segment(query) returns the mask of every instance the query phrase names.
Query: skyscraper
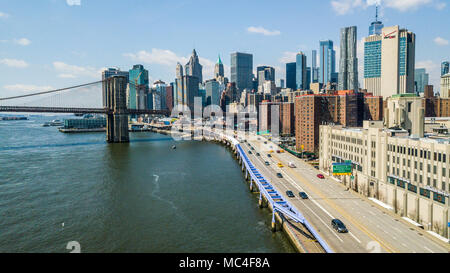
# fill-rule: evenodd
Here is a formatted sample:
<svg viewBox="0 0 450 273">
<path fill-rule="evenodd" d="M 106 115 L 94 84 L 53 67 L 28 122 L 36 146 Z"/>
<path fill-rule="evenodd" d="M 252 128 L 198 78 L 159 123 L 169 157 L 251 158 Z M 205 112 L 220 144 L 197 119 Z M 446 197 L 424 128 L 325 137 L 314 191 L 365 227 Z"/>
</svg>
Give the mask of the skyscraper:
<svg viewBox="0 0 450 273">
<path fill-rule="evenodd" d="M 327 41 L 320 41 L 320 63 L 319 78 L 319 82 L 323 84 L 327 84 L 328 82 L 332 82 L 332 76 L 335 72 L 335 52 L 333 48 L 333 41 L 329 40 L 325 40 Z"/>
<path fill-rule="evenodd" d="M 225 78 L 224 77 L 224 67 L 220 57 L 220 55 L 219 55 L 217 63 L 215 65 L 214 75 L 215 79 Z"/>
<path fill-rule="evenodd" d="M 287 63 L 286 66 L 286 88 L 291 88 L 292 90 L 296 90 L 296 62 L 291 62 L 293 63 Z"/>
<path fill-rule="evenodd" d="M 381 95 L 384 99 L 395 94 L 414 93 L 415 46 L 415 34 L 405 29 L 400 29 L 399 26 L 384 27 L 382 31 L 381 66 Z"/>
<path fill-rule="evenodd" d="M 106 107 L 106 84 L 105 80 L 113 76 L 125 76 L 127 80 L 127 84 L 128 82 L 129 76 L 129 72 L 127 71 L 120 71 L 120 69 L 116 68 L 108 68 L 108 69 L 103 71 L 102 74 L 102 91 L 103 107 Z"/>
<path fill-rule="evenodd" d="M 176 78 L 174 82 L 173 88 L 173 104 L 174 108 L 175 106 L 184 104 L 183 101 L 183 92 L 184 88 L 183 77 L 184 77 L 183 68 L 181 64 L 177 62 L 176 71 Z"/>
<path fill-rule="evenodd" d="M 428 85 L 429 81 L 429 74 L 427 73 L 425 68 L 418 68 L 420 69 L 415 69 L 415 91 L 418 93 L 424 93 L 425 89 L 425 86 Z"/>
<path fill-rule="evenodd" d="M 133 67 L 129 72 L 129 81 L 128 104 L 129 109 L 144 109 L 147 107 L 146 96 L 149 90 L 148 86 L 149 82 L 148 74 L 148 70 L 144 69 L 143 65 L 138 64 L 133 66 Z"/>
<path fill-rule="evenodd" d="M 312 50 L 311 61 L 311 83 L 315 83 L 319 81 L 319 70 L 317 66 L 317 52 L 316 50 Z"/>
<path fill-rule="evenodd" d="M 307 60 L 306 56 L 303 52 L 299 52 L 296 56 L 296 89 L 299 90 L 303 90 L 307 89 Z"/>
<path fill-rule="evenodd" d="M 211 105 L 219 105 L 221 97 L 220 86 L 219 82 L 214 79 L 210 80 L 207 80 L 205 84 L 206 96 L 206 106 Z"/>
<path fill-rule="evenodd" d="M 153 110 L 163 110 L 168 109 L 166 103 L 166 86 L 165 82 L 159 80 L 155 82 L 154 82 L 152 90 L 153 96 Z"/>
<path fill-rule="evenodd" d="M 187 75 L 183 77 L 183 87 L 184 87 L 182 91 L 183 104 L 188 106 L 192 114 L 194 111 L 194 98 L 199 96 L 199 78 L 195 76 L 189 76 Z"/>
<path fill-rule="evenodd" d="M 448 61 L 443 61 L 441 64 L 441 76 L 448 74 L 450 71 L 450 62 Z"/>
<path fill-rule="evenodd" d="M 382 30 L 384 26 L 382 22 L 378 20 L 378 4 L 376 7 L 376 14 L 375 21 L 371 23 L 370 27 L 369 28 L 369 36 L 372 35 L 381 35 L 382 31 Z"/>
<path fill-rule="evenodd" d="M 239 94 L 245 89 L 249 89 L 249 90 L 253 89 L 253 85 L 252 81 L 253 75 L 253 55 L 244 53 L 237 52 L 231 54 L 231 82 L 236 83 L 236 87 L 238 90 Z"/>
<path fill-rule="evenodd" d="M 341 28 L 340 62 L 339 73 L 338 90 L 358 90 L 358 70 L 357 47 L 357 30 L 356 26 Z"/>
<path fill-rule="evenodd" d="M 262 85 L 266 82 L 264 81 L 271 81 L 275 82 L 275 70 L 273 67 L 267 66 L 261 66 L 257 67 L 257 74 L 258 86 Z"/>
<path fill-rule="evenodd" d="M 190 76 L 197 77 L 199 81 L 199 83 L 202 83 L 203 82 L 202 71 L 202 66 L 199 62 L 199 59 L 195 49 L 194 49 L 191 56 L 189 61 L 185 66 L 186 76 Z"/>
<path fill-rule="evenodd" d="M 364 47 L 365 45 L 364 58 L 364 87 L 368 92 L 372 93 L 376 96 L 382 96 L 386 98 L 395 94 L 414 93 L 415 87 L 414 73 L 415 65 L 415 34 L 405 29 L 400 29 L 399 26 L 394 26 L 390 27 L 386 27 L 382 29 L 382 35 L 375 34 L 365 38 Z"/>
<path fill-rule="evenodd" d="M 372 35 L 365 38 L 364 41 L 364 88 L 368 91 L 366 92 L 372 93 L 378 96 L 381 95 L 381 57 L 382 39 L 382 35 Z"/>
</svg>

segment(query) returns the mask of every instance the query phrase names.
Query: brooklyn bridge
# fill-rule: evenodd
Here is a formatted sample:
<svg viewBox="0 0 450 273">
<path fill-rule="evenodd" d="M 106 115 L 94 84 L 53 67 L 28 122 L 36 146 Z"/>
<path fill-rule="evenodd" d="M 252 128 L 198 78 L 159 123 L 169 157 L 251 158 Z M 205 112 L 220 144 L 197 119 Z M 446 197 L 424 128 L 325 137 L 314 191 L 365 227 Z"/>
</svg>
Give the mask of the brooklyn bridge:
<svg viewBox="0 0 450 273">
<path fill-rule="evenodd" d="M 0 112 L 40 113 L 93 114 L 105 114 L 107 117 L 107 142 L 114 143 L 129 142 L 128 119 L 128 115 L 169 115 L 169 110 L 127 109 L 127 78 L 123 76 L 114 76 L 102 81 L 98 81 L 90 83 L 42 92 L 38 92 L 22 95 L 0 98 Z M 90 87 L 95 86 L 101 84 L 105 86 L 106 105 L 99 107 L 86 106 L 92 97 L 87 95 L 88 92 L 97 92 Z"/>
</svg>

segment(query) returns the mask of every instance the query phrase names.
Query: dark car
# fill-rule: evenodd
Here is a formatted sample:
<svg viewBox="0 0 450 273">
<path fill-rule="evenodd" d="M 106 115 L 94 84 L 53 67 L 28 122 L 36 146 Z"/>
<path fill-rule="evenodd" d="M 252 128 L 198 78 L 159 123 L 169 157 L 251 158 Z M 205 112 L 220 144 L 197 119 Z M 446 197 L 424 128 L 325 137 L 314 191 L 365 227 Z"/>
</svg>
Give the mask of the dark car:
<svg viewBox="0 0 450 273">
<path fill-rule="evenodd" d="M 266 155 L 270 158 L 271 156 L 272 158 L 271 154 Z"/>
<path fill-rule="evenodd" d="M 308 195 L 304 192 L 300 192 L 299 195 L 302 199 L 308 199 Z"/>
<path fill-rule="evenodd" d="M 283 178 L 282 174 L 281 173 L 277 173 L 277 177 L 279 178 Z"/>
<path fill-rule="evenodd" d="M 264 144 L 267 144 L 267 141 L 265 141 Z"/>
<path fill-rule="evenodd" d="M 314 166 L 314 168 L 318 170 L 319 168 L 319 166 Z"/>
<path fill-rule="evenodd" d="M 249 150 L 248 153 L 251 154 L 253 153 Z"/>
<path fill-rule="evenodd" d="M 256 153 L 256 156 L 260 156 L 260 153 Z"/>
<path fill-rule="evenodd" d="M 270 163 L 266 161 L 265 164 L 265 165 L 269 166 L 270 164 Z"/>
<path fill-rule="evenodd" d="M 287 196 L 292 198 L 295 197 L 294 193 L 291 191 L 286 191 L 286 194 Z"/>
<path fill-rule="evenodd" d="M 251 146 L 251 150 L 254 150 L 253 146 L 252 148 Z"/>
<path fill-rule="evenodd" d="M 341 220 L 337 219 L 333 219 L 331 222 L 333 228 L 340 233 L 347 233 L 348 231 L 346 227 Z"/>
</svg>

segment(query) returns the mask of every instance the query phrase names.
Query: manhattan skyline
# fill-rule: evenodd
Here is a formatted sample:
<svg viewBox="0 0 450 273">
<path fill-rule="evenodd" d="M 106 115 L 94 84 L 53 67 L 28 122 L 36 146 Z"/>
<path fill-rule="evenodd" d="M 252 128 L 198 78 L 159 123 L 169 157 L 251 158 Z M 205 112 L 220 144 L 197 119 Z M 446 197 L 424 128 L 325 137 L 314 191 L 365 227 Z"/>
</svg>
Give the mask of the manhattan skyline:
<svg viewBox="0 0 450 273">
<path fill-rule="evenodd" d="M 0 28 L 3 34 L 0 38 L 0 72 L 3 76 L 0 85 L 1 92 L 8 95 L 53 88 L 99 79 L 104 68 L 117 67 L 127 72 L 134 64 L 143 64 L 149 71 L 150 83 L 160 79 L 166 82 L 174 81 L 176 62 L 186 64 L 194 47 L 198 54 L 203 70 L 203 80 L 212 79 L 218 54 L 222 57 L 226 77 L 230 77 L 230 54 L 236 51 L 253 54 L 253 71 L 259 65 L 267 65 L 276 68 L 276 80 L 285 79 L 285 63 L 295 61 L 295 55 L 302 50 L 308 56 L 307 65 L 311 67 L 311 50 L 319 50 L 319 40 L 333 40 L 336 56 L 336 69 L 339 69 L 340 28 L 355 25 L 358 30 L 359 83 L 362 88 L 363 51 L 362 39 L 367 36 L 370 24 L 375 18 L 374 1 L 301 1 L 283 1 L 284 5 L 267 1 L 249 1 L 244 3 L 233 1 L 224 3 L 205 1 L 178 1 L 174 3 L 131 1 L 124 3 L 119 1 L 61 0 L 48 0 L 37 3 L 28 1 L 3 2 L 0 8 Z M 449 6 L 439 0 L 415 1 L 400 6 L 398 0 L 381 1 L 379 18 L 386 26 L 399 25 L 417 34 L 416 68 L 425 68 L 430 75 L 430 82 L 439 92 L 440 62 L 448 59 L 450 32 L 446 27 L 450 19 L 443 15 L 449 12 Z M 258 12 L 251 8 L 258 3 Z M 112 35 L 114 29 L 118 35 Z"/>
</svg>

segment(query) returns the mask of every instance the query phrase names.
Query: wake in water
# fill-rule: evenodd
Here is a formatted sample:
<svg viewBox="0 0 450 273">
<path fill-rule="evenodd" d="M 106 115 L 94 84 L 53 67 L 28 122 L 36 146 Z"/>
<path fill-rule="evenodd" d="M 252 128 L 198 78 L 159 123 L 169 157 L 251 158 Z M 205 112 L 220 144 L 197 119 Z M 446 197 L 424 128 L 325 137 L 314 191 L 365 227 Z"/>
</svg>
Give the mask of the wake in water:
<svg viewBox="0 0 450 273">
<path fill-rule="evenodd" d="M 159 196 L 158 193 L 160 192 L 159 177 L 159 176 L 155 174 L 156 175 L 152 175 L 155 177 L 153 184 L 154 182 L 155 187 L 151 194 L 151 196 L 163 202 L 170 204 L 171 206 L 174 210 L 178 210 L 178 209 L 171 200 L 167 200 Z"/>
</svg>

